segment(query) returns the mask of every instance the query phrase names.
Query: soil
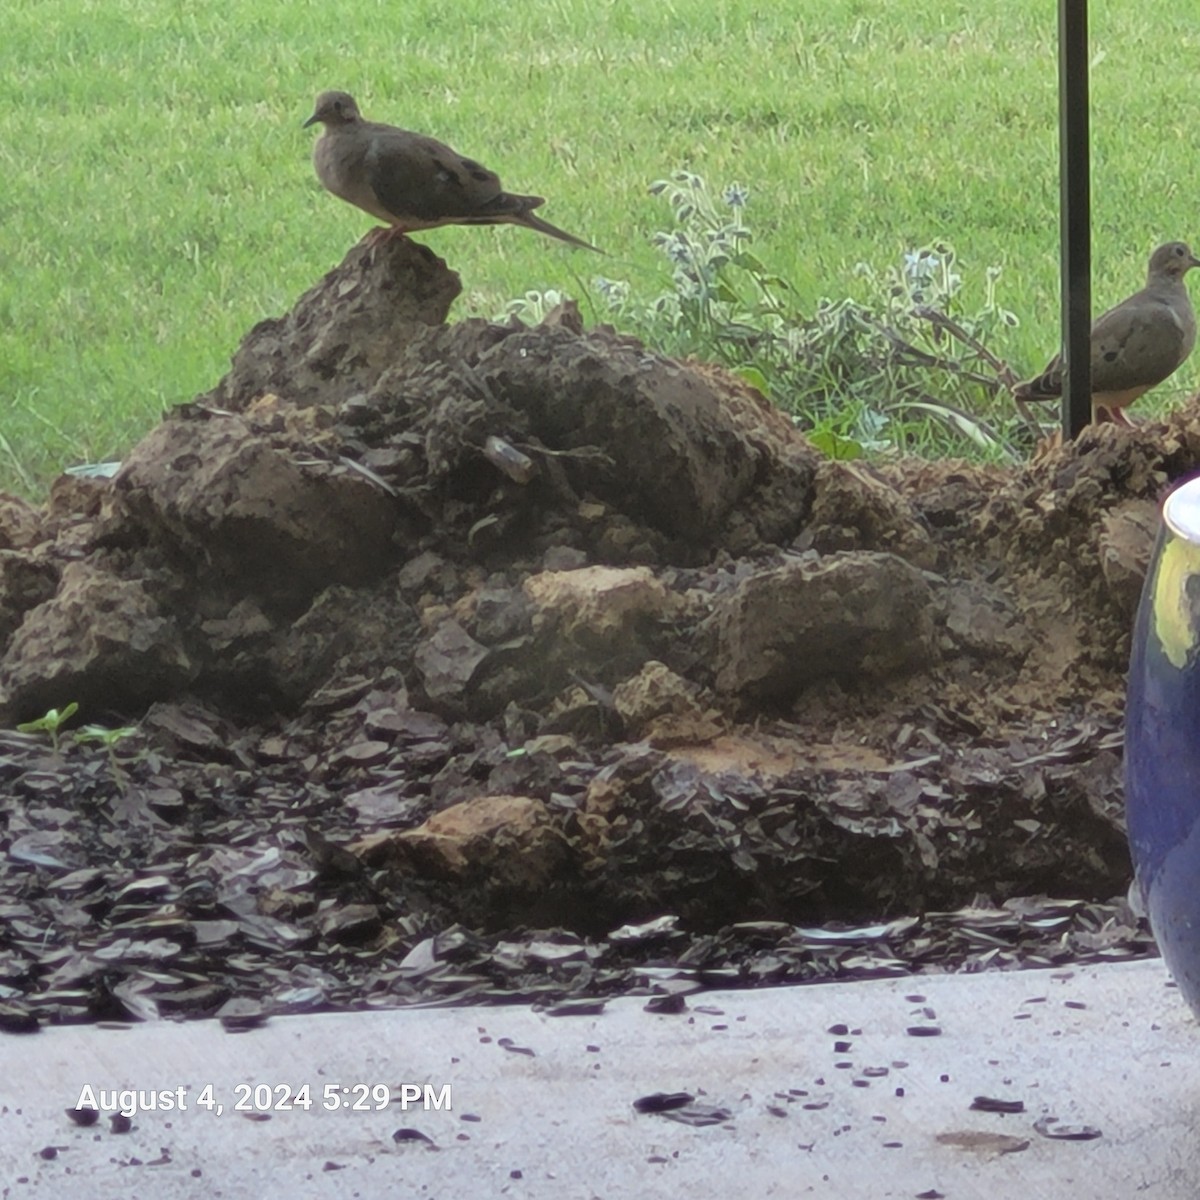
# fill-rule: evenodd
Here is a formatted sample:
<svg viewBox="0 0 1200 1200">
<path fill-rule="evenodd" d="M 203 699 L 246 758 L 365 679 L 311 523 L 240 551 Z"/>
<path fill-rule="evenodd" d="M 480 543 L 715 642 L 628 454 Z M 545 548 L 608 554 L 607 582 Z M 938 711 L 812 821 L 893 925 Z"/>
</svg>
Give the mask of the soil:
<svg viewBox="0 0 1200 1200">
<path fill-rule="evenodd" d="M 1200 404 L 1141 427 L 1099 426 L 1015 469 L 911 460 L 869 465 L 827 461 L 755 390 L 713 365 L 669 360 L 563 306 L 537 327 L 444 321 L 459 279 L 425 247 L 399 239 L 356 248 L 284 316 L 253 328 L 217 388 L 168 414 L 110 478 L 62 477 L 40 509 L 8 496 L 0 502 L 0 718 L 8 728 L 76 702 L 79 722 L 119 731 L 79 742 L 71 730 L 0 734 L 0 1024 L 221 1013 L 232 1024 L 280 1011 L 447 1000 L 588 997 L 634 988 L 666 996 L 703 986 L 1124 957 L 1152 952 L 1147 930 L 1122 899 L 1131 878 L 1121 813 L 1121 710 L 1130 631 L 1164 490 L 1200 465 Z"/>
</svg>

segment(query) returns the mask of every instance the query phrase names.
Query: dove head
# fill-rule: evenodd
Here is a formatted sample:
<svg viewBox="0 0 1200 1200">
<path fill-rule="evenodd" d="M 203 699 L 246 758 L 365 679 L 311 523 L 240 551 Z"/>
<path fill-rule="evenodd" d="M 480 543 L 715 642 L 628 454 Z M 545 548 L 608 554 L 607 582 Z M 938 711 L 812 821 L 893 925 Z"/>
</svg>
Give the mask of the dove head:
<svg viewBox="0 0 1200 1200">
<path fill-rule="evenodd" d="M 1161 279 L 1176 280 L 1182 278 L 1190 268 L 1200 267 L 1200 260 L 1193 255 L 1188 245 L 1182 242 L 1171 242 L 1158 247 L 1152 254 L 1149 265 L 1149 276 L 1150 280 Z"/>
<path fill-rule="evenodd" d="M 347 125 L 362 119 L 355 101 L 349 94 L 339 91 L 325 91 L 317 96 L 312 116 L 303 124 L 305 128 L 319 122 L 330 128 Z"/>
</svg>

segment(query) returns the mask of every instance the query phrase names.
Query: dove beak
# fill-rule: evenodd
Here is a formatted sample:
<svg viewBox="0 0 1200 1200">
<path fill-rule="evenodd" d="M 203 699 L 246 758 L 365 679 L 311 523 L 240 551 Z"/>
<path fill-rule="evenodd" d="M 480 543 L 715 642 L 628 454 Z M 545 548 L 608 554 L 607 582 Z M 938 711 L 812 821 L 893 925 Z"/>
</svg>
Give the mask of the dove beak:
<svg viewBox="0 0 1200 1200">
<path fill-rule="evenodd" d="M 1194 254 L 1189 256 L 1189 267 L 1200 267 L 1200 260 Z"/>
<path fill-rule="evenodd" d="M 308 128 L 319 120 L 319 116 L 315 113 L 307 119 L 303 124 L 302 128 Z M 1196 262 L 1195 265 L 1200 265 L 1200 262 Z"/>
</svg>

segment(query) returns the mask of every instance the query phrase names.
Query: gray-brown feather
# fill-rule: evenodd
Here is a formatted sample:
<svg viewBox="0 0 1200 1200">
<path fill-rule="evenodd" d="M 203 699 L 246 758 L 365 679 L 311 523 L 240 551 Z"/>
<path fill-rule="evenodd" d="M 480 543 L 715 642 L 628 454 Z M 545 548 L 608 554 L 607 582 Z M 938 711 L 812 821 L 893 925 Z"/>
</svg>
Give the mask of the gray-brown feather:
<svg viewBox="0 0 1200 1200">
<path fill-rule="evenodd" d="M 1188 321 L 1180 303 L 1172 305 L 1165 297 L 1156 297 L 1153 304 L 1132 316 L 1124 315 L 1118 323 L 1107 313 L 1097 321 L 1092 332 L 1091 370 L 1093 392 L 1121 391 L 1141 385 L 1152 387 L 1168 378 L 1189 356 L 1195 341 L 1195 320 Z M 1190 314 L 1190 303 L 1185 312 Z"/>
<path fill-rule="evenodd" d="M 1189 357 L 1196 339 L 1196 318 L 1183 277 L 1197 261 L 1185 243 L 1168 243 L 1158 248 L 1151 257 L 1146 287 L 1099 316 L 1091 329 L 1091 388 L 1094 396 L 1113 397 L 1117 403 L 1125 403 L 1167 379 Z M 1012 388 L 1016 396 L 1023 399 L 1052 399 L 1062 395 L 1062 355 L 1055 355 L 1041 374 Z"/>
<path fill-rule="evenodd" d="M 543 197 L 504 192 L 497 174 L 432 137 L 381 123 L 363 121 L 352 98 L 342 92 L 327 92 L 320 95 L 310 122 L 323 121 L 326 130 L 314 145 L 313 160 L 318 178 L 330 192 L 400 230 L 417 230 L 448 224 L 520 224 L 579 247 L 596 248 L 534 215 L 531 211 L 544 203 Z"/>
<path fill-rule="evenodd" d="M 405 225 L 444 223 L 468 220 L 499 220 L 542 202 L 540 198 L 514 196 L 503 191 L 498 176 L 475 161 L 457 154 L 452 148 L 435 139 L 374 124 L 367 126 L 370 137 L 363 164 L 367 181 L 383 207 Z"/>
</svg>

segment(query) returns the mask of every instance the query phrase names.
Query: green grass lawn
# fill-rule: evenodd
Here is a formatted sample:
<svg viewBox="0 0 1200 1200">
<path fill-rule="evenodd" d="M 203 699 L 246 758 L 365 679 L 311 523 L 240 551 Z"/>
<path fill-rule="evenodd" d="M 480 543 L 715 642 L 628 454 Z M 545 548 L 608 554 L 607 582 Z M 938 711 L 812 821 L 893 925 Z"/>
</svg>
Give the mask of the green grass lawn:
<svg viewBox="0 0 1200 1200">
<path fill-rule="evenodd" d="M 318 188 L 309 159 L 314 131 L 301 129 L 316 91 L 337 86 L 355 94 L 368 117 L 432 133 L 494 168 L 510 189 L 547 195 L 546 218 L 610 251 L 603 262 L 517 228 L 439 230 L 420 235 L 464 277 L 458 313 L 492 315 L 529 288 L 579 292 L 599 269 L 649 299 L 668 286 L 669 267 L 649 239 L 670 217 L 646 185 L 682 166 L 720 187 L 736 180 L 751 189 L 748 217 L 760 258 L 796 286 L 801 308 L 860 292 L 855 263 L 889 266 L 907 249 L 941 238 L 953 243 L 980 302 L 986 266 L 1002 266 L 997 298 L 1023 320 L 996 348 L 1020 370 L 1038 368 L 1057 341 L 1056 7 L 1047 0 L 660 0 L 526 0 L 518 6 L 471 0 L 348 0 L 336 5 L 236 0 L 198 10 L 177 0 L 7 0 L 0 50 L 0 485 L 36 494 L 63 464 L 120 456 L 168 407 L 213 385 L 249 325 L 286 307 L 344 254 L 373 222 Z M 1103 308 L 1141 284 L 1147 252 L 1162 239 L 1200 237 L 1200 90 L 1190 85 L 1200 47 L 1200 26 L 1173 0 L 1092 3 L 1095 302 Z M 1160 392 L 1168 402 L 1195 388 L 1200 356 Z"/>
</svg>

